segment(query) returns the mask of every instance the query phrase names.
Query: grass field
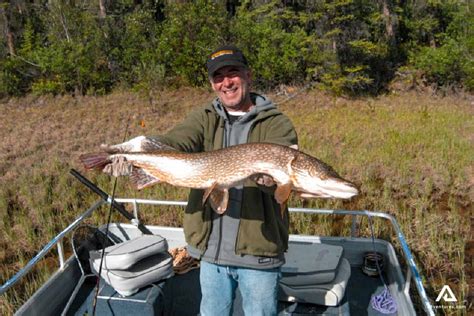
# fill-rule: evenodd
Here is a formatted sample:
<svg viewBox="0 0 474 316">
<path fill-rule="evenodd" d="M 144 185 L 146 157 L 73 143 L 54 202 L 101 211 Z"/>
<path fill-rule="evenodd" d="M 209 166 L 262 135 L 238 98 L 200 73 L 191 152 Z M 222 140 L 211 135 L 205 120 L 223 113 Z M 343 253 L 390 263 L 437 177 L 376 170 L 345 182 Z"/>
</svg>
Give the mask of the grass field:
<svg viewBox="0 0 474 316">
<path fill-rule="evenodd" d="M 414 254 L 430 298 L 434 300 L 444 284 L 449 284 L 458 299 L 458 304 L 466 304 L 466 309 L 444 311 L 448 314 L 467 314 L 472 300 L 469 289 L 472 284 L 472 210 L 474 175 L 474 98 L 467 96 L 447 97 L 443 98 L 413 93 L 393 94 L 377 98 L 350 100 L 341 98 L 336 100 L 317 91 L 307 91 L 286 102 L 283 97 L 270 94 L 276 102 L 283 101 L 279 107 L 293 120 L 299 135 L 300 149 L 313 155 L 332 165 L 340 174 L 356 183 L 361 189 L 361 195 L 349 202 L 316 200 L 308 201 L 293 200 L 290 205 L 361 210 L 382 210 L 396 216 Z M 64 228 L 97 198 L 69 175 L 69 168 L 81 169 L 77 158 L 82 153 L 95 150 L 100 143 L 116 143 L 122 141 L 127 130 L 127 137 L 160 134 L 182 119 L 192 108 L 211 99 L 213 94 L 208 90 L 181 89 L 157 92 L 152 100 L 133 93 L 117 93 L 102 97 L 30 97 L 8 101 L 0 105 L 0 277 L 2 285 L 30 259 L 56 234 Z M 44 259 L 40 267 L 0 299 L 0 315 L 11 315 L 18 307 L 56 267 L 52 255 Z M 292 232 L 327 234 L 347 231 L 347 219 L 325 221 L 296 215 L 291 222 Z M 187 190 L 160 185 L 138 192 L 132 190 L 124 179 L 119 179 L 117 195 L 123 197 L 185 199 Z M 181 225 L 181 211 L 175 209 L 167 211 L 146 211 L 142 214 L 145 224 Z M 113 181 L 105 175 L 87 173 L 88 177 L 105 189 L 111 191 Z M 394 238 L 384 228 L 384 224 L 376 222 L 376 234 L 387 239 Z M 104 223 L 106 215 L 106 209 L 90 218 L 89 223 Z M 361 234 L 369 235 L 363 224 Z"/>
</svg>

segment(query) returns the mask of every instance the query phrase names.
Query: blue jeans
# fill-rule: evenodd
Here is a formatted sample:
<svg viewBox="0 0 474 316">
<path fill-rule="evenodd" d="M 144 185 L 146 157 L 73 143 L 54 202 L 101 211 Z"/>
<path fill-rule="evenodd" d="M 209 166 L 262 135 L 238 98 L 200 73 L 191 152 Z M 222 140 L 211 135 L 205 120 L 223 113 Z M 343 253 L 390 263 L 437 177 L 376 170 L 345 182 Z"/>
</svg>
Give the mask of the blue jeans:
<svg viewBox="0 0 474 316">
<path fill-rule="evenodd" d="M 276 268 L 267 270 L 261 270 L 237 267 L 216 265 L 208 262 L 201 261 L 200 274 L 200 280 L 202 296 L 200 311 L 201 316 L 225 316 L 231 314 L 233 307 L 233 301 L 235 297 L 235 291 L 238 284 L 242 299 L 242 304 L 245 315 L 253 316 L 264 315 L 272 316 L 277 314 L 277 296 L 278 282 L 280 278 L 280 269 Z"/>
</svg>

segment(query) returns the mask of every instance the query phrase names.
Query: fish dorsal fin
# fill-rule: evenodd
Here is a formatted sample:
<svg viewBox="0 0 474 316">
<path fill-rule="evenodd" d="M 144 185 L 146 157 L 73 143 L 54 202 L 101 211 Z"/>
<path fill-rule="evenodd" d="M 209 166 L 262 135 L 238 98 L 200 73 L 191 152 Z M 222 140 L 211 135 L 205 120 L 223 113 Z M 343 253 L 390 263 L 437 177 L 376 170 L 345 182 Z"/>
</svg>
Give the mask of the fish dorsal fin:
<svg viewBox="0 0 474 316">
<path fill-rule="evenodd" d="M 137 167 L 133 167 L 133 168 L 132 172 L 130 176 L 130 180 L 135 186 L 138 190 L 140 190 L 147 187 L 160 182 L 160 180 L 154 176 L 150 174 L 145 170 L 141 168 Z"/>
<path fill-rule="evenodd" d="M 215 187 L 209 195 L 209 201 L 214 211 L 219 214 L 223 214 L 226 210 L 228 204 L 229 194 L 227 189 L 217 189 Z"/>
<path fill-rule="evenodd" d="M 149 138 L 148 137 L 143 140 L 142 139 L 141 148 L 142 152 L 147 152 L 164 151 L 162 150 L 171 151 L 176 151 L 176 149 L 159 141 L 160 140 Z"/>
</svg>

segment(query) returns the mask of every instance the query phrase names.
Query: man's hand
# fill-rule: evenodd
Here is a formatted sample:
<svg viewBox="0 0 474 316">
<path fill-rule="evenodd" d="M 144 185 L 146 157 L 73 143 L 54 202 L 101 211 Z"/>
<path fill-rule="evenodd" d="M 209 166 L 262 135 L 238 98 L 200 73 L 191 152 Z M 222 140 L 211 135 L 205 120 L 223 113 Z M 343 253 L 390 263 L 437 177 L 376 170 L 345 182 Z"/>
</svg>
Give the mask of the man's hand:
<svg viewBox="0 0 474 316">
<path fill-rule="evenodd" d="M 128 152 L 139 152 L 143 151 L 143 143 L 148 139 L 144 136 L 138 136 L 126 142 L 114 145 L 101 144 L 100 149 L 110 154 L 114 154 Z M 127 161 L 124 157 L 119 157 L 112 158 L 112 162 L 104 167 L 102 171 L 107 174 L 117 177 L 118 176 L 127 176 L 132 173 L 133 167 L 131 163 Z"/>
<path fill-rule="evenodd" d="M 271 187 L 275 185 L 276 185 L 276 183 L 272 177 L 266 174 L 259 173 L 251 176 L 249 178 L 257 184 L 262 186 Z M 290 147 L 290 148 L 298 150 L 298 145 L 296 144 L 288 146 Z"/>
<path fill-rule="evenodd" d="M 143 145 L 146 141 L 147 138 L 144 136 L 138 136 L 126 142 L 114 145 L 102 144 L 101 143 L 100 148 L 106 152 L 111 154 L 125 152 L 142 152 L 143 150 Z"/>
<path fill-rule="evenodd" d="M 260 185 L 270 187 L 276 185 L 276 183 L 272 177 L 266 174 L 255 174 L 250 177 L 251 179 L 251 180 Z"/>
<path fill-rule="evenodd" d="M 170 146 L 163 143 L 159 140 L 153 138 L 149 138 L 145 136 L 138 136 L 126 142 L 114 145 L 110 145 L 104 144 L 100 145 L 101 150 L 111 154 L 129 152 L 127 153 L 138 152 L 150 152 L 162 150 L 175 151 L 176 149 Z"/>
<path fill-rule="evenodd" d="M 130 176 L 133 170 L 133 165 L 123 157 L 119 156 L 120 157 L 115 157 L 113 158 L 111 163 L 107 164 L 103 169 L 102 171 L 107 174 L 115 177 L 122 176 Z"/>
</svg>

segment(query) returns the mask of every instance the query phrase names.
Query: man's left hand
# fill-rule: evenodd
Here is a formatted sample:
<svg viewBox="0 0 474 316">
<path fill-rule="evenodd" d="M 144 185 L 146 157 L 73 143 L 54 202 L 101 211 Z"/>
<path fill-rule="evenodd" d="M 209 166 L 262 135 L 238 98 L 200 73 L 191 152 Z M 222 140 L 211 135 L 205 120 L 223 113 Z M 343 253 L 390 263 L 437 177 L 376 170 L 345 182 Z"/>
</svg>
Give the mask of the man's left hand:
<svg viewBox="0 0 474 316">
<path fill-rule="evenodd" d="M 260 185 L 270 187 L 276 185 L 276 183 L 272 177 L 266 174 L 255 174 L 250 177 L 251 179 L 251 180 Z"/>
</svg>

